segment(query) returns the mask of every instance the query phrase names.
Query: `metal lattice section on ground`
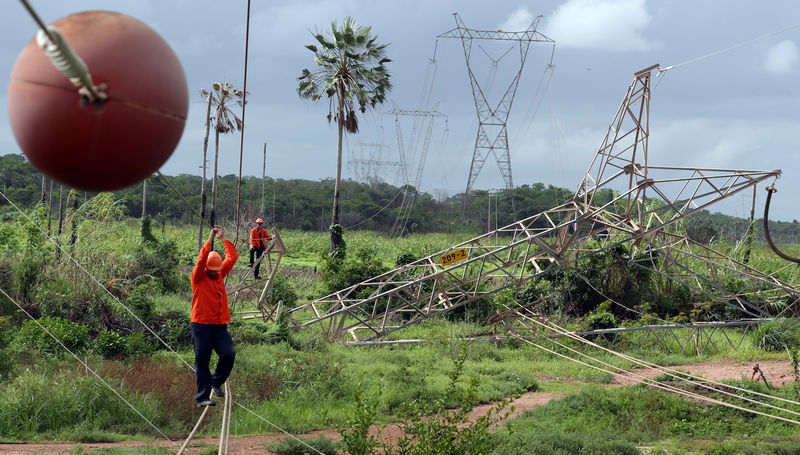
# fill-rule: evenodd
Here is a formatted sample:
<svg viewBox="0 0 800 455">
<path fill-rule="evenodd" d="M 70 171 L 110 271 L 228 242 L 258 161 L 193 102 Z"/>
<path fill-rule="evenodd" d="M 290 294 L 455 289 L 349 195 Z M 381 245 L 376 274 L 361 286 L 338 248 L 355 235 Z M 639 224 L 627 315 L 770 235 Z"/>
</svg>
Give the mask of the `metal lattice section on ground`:
<svg viewBox="0 0 800 455">
<path fill-rule="evenodd" d="M 262 254 L 246 272 L 241 283 L 234 291 L 230 298 L 231 313 L 241 316 L 243 320 L 251 319 L 261 316 L 264 322 L 275 321 L 276 316 L 280 309 L 280 302 L 273 302 L 271 292 L 280 262 L 283 256 L 287 251 L 277 228 L 273 228 L 272 238 Z M 235 311 L 237 303 L 240 299 L 240 293 L 259 288 L 263 287 L 257 301 L 255 310 Z M 264 270 L 260 271 L 267 277 L 262 287 L 262 282 L 254 282 L 248 283 L 247 281 L 257 265 L 261 265 Z M 273 264 L 273 255 L 277 256 Z"/>
<path fill-rule="evenodd" d="M 337 339 L 349 334 L 354 340 L 379 338 L 421 320 L 438 316 L 507 288 L 530 280 L 623 244 L 629 245 L 631 263 L 687 286 L 713 299 L 755 316 L 775 315 L 790 308 L 800 297 L 800 292 L 772 276 L 758 271 L 671 231 L 677 231 L 676 222 L 697 211 L 779 175 L 781 170 L 770 171 L 652 166 L 648 161 L 649 108 L 651 73 L 657 65 L 636 73 L 620 106 L 575 195 L 566 203 L 442 251 L 291 310 L 295 323 L 302 326 L 322 323 L 329 337 Z M 734 288 L 724 284 L 739 281 L 748 283 Z"/>
</svg>

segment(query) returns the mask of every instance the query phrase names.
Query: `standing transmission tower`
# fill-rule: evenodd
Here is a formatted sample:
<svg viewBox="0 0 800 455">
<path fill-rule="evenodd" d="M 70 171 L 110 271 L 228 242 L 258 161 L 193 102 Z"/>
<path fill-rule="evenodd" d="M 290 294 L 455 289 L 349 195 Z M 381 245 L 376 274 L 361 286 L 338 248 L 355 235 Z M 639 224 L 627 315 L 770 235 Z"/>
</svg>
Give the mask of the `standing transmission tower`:
<svg viewBox="0 0 800 455">
<path fill-rule="evenodd" d="M 466 27 L 457 12 L 453 13 L 457 28 L 441 34 L 436 38 L 461 38 L 479 123 L 465 195 L 465 205 L 474 184 L 483 166 L 490 155 L 494 157 L 504 181 L 506 189 L 510 192 L 513 212 L 515 211 L 512 174 L 507 131 L 507 121 L 531 43 L 536 42 L 553 43 L 554 52 L 555 41 L 535 30 L 543 16 L 538 16 L 525 31 L 516 32 L 475 30 Z M 485 91 L 480 86 L 471 66 L 470 61 L 473 40 L 495 40 L 516 41 L 519 48 L 519 69 L 500 100 L 496 105 L 490 104 Z M 550 61 L 552 65 L 552 51 Z"/>
</svg>

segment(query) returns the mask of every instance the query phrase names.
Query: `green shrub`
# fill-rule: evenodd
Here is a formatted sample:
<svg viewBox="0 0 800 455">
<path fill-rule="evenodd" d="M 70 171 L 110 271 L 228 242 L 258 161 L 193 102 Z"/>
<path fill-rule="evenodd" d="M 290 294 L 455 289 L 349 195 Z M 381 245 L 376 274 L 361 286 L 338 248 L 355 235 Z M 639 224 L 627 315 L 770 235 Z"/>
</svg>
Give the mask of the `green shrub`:
<svg viewBox="0 0 800 455">
<path fill-rule="evenodd" d="M 273 304 L 277 304 L 278 301 L 282 301 L 283 307 L 289 309 L 294 308 L 296 304 L 298 297 L 290 280 L 280 275 L 276 274 L 272 286 L 272 300 Z"/>
<path fill-rule="evenodd" d="M 150 356 L 155 350 L 155 346 L 149 342 L 143 333 L 136 332 L 126 336 L 121 336 L 115 331 L 104 330 L 100 332 L 95 340 L 95 345 L 98 352 L 104 357 L 108 359 L 139 358 Z"/>
<path fill-rule="evenodd" d="M 144 358 L 150 356 L 155 352 L 156 348 L 147 338 L 142 332 L 135 332 L 124 337 L 126 347 L 125 350 L 127 357 L 134 358 Z"/>
<path fill-rule="evenodd" d="M 266 448 L 271 452 L 281 455 L 302 455 L 312 453 L 310 446 L 325 455 L 338 455 L 339 444 L 329 437 L 320 434 L 312 438 L 299 438 L 297 439 L 288 437 L 275 442 L 266 444 Z"/>
<path fill-rule="evenodd" d="M 104 330 L 99 333 L 95 340 L 95 347 L 98 353 L 102 355 L 105 358 L 122 358 L 126 357 L 126 344 L 123 338 L 115 331 Z"/>
<path fill-rule="evenodd" d="M 800 346 L 800 321 L 793 319 L 786 319 L 783 318 L 769 321 L 760 324 L 753 332 L 754 344 L 759 348 L 768 351 L 783 351 L 788 348 L 791 349 Z"/>
<path fill-rule="evenodd" d="M 9 351 L 8 347 L 12 340 L 12 334 L 13 332 L 9 326 L 10 322 L 8 318 L 0 316 L 0 383 L 4 382 L 14 376 L 17 368 L 15 363 Z"/>
<path fill-rule="evenodd" d="M 0 261 L 0 289 L 10 296 L 14 295 L 15 265 L 10 259 L 2 258 Z M 17 308 L 15 304 L 3 294 L 0 294 L 0 317 L 5 316 L 9 316 L 17 312 Z"/>
<path fill-rule="evenodd" d="M 499 455 L 637 455 L 641 453 L 636 446 L 628 442 L 615 440 L 607 435 L 594 434 L 586 435 L 579 432 L 575 433 L 563 433 L 552 431 L 529 433 L 505 438 L 504 442 L 499 444 L 492 453 Z"/>
<path fill-rule="evenodd" d="M 176 244 L 172 241 L 158 242 L 143 242 L 137 249 L 132 271 L 133 276 L 150 275 L 154 277 L 160 291 L 165 293 L 176 292 L 189 289 L 188 275 L 180 272 L 179 267 L 182 257 Z"/>
<path fill-rule="evenodd" d="M 400 267 L 407 264 L 415 262 L 418 258 L 416 255 L 410 252 L 403 252 L 396 257 L 395 264 L 396 267 Z"/>
<path fill-rule="evenodd" d="M 602 311 L 592 313 L 587 317 L 588 329 L 591 330 L 598 330 L 614 328 L 618 327 L 618 324 L 613 314 Z"/>
<path fill-rule="evenodd" d="M 73 323 L 59 318 L 49 317 L 42 317 L 37 321 L 27 321 L 23 323 L 14 340 L 14 348 L 21 352 L 33 349 L 46 356 L 59 357 L 66 357 L 70 354 L 65 351 L 61 345 L 51 337 L 50 333 L 57 338 L 64 346 L 77 355 L 84 353 L 89 347 L 90 339 L 87 325 Z M 50 334 L 38 325 L 41 324 Z"/>
<path fill-rule="evenodd" d="M 154 283 L 146 283 L 137 286 L 128 297 L 126 306 L 143 321 L 147 322 L 154 316 L 155 310 L 155 304 L 150 297 L 155 290 L 156 286 Z M 135 326 L 139 325 L 138 321 L 132 321 L 130 325 Z M 129 315 L 126 311 L 124 315 Z"/>
<path fill-rule="evenodd" d="M 165 341 L 170 347 L 175 348 L 189 346 L 192 344 L 190 327 L 190 316 L 187 312 L 181 311 L 167 311 L 155 318 L 152 322 L 151 326 L 161 339 Z M 164 348 L 162 345 L 157 348 Z"/>
<path fill-rule="evenodd" d="M 347 259 L 340 259 L 328 257 L 327 253 L 323 255 L 322 272 L 320 277 L 327 293 L 332 293 L 349 287 L 384 273 L 389 270 L 381 263 L 376 249 L 372 247 L 357 249 L 354 255 Z M 360 291 L 356 290 L 357 297 Z"/>
</svg>

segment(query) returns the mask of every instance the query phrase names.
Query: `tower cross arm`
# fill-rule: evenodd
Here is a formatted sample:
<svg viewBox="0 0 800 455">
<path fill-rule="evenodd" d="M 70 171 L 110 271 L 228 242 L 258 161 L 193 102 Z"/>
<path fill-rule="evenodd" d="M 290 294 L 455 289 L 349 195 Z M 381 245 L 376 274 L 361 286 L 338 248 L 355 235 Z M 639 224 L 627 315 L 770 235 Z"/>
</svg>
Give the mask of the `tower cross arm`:
<svg viewBox="0 0 800 455">
<path fill-rule="evenodd" d="M 438 35 L 437 38 L 479 39 L 492 40 L 502 40 L 532 42 L 544 42 L 555 43 L 555 41 L 547 36 L 535 30 L 529 30 L 517 32 L 508 32 L 500 30 L 496 31 L 487 31 L 461 28 L 462 27 L 458 27 Z"/>
</svg>

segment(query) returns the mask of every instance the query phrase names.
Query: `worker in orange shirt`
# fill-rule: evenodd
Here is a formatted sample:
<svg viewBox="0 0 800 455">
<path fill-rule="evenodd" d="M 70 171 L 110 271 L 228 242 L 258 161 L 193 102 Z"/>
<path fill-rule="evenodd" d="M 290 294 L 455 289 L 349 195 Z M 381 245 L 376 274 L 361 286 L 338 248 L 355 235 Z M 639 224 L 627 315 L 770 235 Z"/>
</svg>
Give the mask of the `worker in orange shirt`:
<svg viewBox="0 0 800 455">
<path fill-rule="evenodd" d="M 194 346 L 197 389 L 196 402 L 198 407 L 214 406 L 215 402 L 210 397 L 212 390 L 217 397 L 224 397 L 223 385 L 227 380 L 232 370 L 236 352 L 233 346 L 233 341 L 226 325 L 230 320 L 230 316 L 224 279 L 231 270 L 239 257 L 233 244 L 226 239 L 222 228 L 217 225 L 212 229 L 208 239 L 199 252 L 197 261 L 191 275 L 191 284 L 193 295 L 191 306 L 191 334 Z M 218 252 L 212 251 L 211 243 L 215 237 L 223 242 L 226 257 L 224 261 Z M 212 376 L 209 367 L 212 349 L 219 357 L 215 371 Z"/>
<path fill-rule="evenodd" d="M 256 260 L 261 257 L 266 248 L 268 242 L 272 240 L 272 237 L 267 230 L 262 228 L 263 222 L 262 218 L 258 218 L 256 221 L 256 226 L 250 232 L 250 248 L 249 267 L 252 267 L 254 263 L 254 258 Z M 256 267 L 254 273 L 254 279 L 260 279 L 259 273 L 260 263 Z"/>
</svg>

